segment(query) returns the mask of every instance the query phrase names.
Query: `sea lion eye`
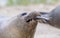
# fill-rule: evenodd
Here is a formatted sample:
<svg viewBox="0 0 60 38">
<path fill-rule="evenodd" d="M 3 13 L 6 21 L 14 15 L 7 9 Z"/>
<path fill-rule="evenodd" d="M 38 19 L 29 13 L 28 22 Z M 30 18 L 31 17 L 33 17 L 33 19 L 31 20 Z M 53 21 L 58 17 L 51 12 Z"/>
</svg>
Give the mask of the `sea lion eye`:
<svg viewBox="0 0 60 38">
<path fill-rule="evenodd" d="M 27 14 L 28 13 L 22 13 L 21 16 L 23 16 Z"/>
</svg>

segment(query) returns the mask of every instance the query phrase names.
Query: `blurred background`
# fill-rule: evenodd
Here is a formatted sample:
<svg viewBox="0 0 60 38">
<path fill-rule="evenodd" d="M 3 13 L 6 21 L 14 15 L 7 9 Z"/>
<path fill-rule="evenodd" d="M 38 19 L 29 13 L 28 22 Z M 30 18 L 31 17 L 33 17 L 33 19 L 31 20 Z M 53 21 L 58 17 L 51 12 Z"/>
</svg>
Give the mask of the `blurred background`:
<svg viewBox="0 0 60 38">
<path fill-rule="evenodd" d="M 51 11 L 54 7 L 58 6 L 60 4 L 60 0 L 0 0 L 0 13 L 1 13 L 1 16 L 3 14 L 7 16 L 11 15 L 12 16 L 12 15 L 14 16 L 15 14 L 13 15 L 13 13 L 15 13 L 15 9 L 17 14 L 19 14 L 20 12 L 24 12 L 24 11 L 46 11 L 48 12 Z M 9 13 L 9 15 L 6 15 L 7 14 Z M 12 13 L 12 12 L 14 12 Z"/>
<path fill-rule="evenodd" d="M 60 2 L 60 0 L 0 0 L 0 6 L 14 6 L 18 5 L 18 6 L 22 5 L 26 5 L 35 4 L 47 4 L 52 5 L 56 4 Z"/>
<path fill-rule="evenodd" d="M 9 17 L 16 16 L 18 14 L 25 12 L 38 11 L 40 11 L 49 12 L 57 6 L 60 5 L 60 0 L 0 0 L 0 15 Z M 60 38 L 60 29 L 53 27 L 48 24 L 38 23 L 38 24 L 34 38 Z"/>
</svg>

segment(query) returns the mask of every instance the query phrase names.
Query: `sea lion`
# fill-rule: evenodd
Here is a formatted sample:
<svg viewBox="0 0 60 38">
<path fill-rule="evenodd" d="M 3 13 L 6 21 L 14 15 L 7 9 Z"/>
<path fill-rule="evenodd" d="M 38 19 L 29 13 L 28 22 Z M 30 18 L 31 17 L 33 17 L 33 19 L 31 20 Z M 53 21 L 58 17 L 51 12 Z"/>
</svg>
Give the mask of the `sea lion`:
<svg viewBox="0 0 60 38">
<path fill-rule="evenodd" d="M 60 5 L 58 6 L 51 11 L 49 12 L 40 12 L 41 14 L 42 15 L 37 18 L 43 19 L 42 20 L 43 22 L 51 25 L 55 27 L 60 28 Z"/>
<path fill-rule="evenodd" d="M 38 16 L 40 16 L 40 13 L 36 12 L 31 12 L 29 13 L 23 13 L 13 17 L 7 20 L 2 22 L 0 25 L 0 38 L 34 38 L 34 34 L 36 30 L 37 23 L 38 23 L 35 17 Z"/>
</svg>

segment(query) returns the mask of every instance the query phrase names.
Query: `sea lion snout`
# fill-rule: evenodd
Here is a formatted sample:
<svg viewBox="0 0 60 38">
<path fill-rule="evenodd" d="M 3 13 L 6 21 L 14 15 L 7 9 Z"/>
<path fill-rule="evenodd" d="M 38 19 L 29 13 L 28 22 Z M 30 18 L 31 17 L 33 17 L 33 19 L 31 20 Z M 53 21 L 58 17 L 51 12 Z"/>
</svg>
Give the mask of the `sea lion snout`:
<svg viewBox="0 0 60 38">
<path fill-rule="evenodd" d="M 40 14 L 40 13 L 35 11 L 33 12 L 28 13 L 26 17 L 25 18 L 26 22 L 31 22 L 29 21 L 35 20 L 36 22 L 36 17 L 41 15 Z"/>
</svg>

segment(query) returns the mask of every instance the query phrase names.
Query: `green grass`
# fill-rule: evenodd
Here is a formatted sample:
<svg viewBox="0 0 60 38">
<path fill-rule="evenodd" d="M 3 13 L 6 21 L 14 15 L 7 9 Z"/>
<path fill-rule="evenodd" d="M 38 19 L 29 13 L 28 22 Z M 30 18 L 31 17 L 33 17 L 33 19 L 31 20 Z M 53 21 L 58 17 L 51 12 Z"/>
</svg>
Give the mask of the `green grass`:
<svg viewBox="0 0 60 38">
<path fill-rule="evenodd" d="M 35 4 L 40 4 L 41 3 L 46 4 L 46 0 L 16 0 L 15 4 L 13 0 L 8 0 L 8 4 L 6 4 L 11 6 L 12 5 L 24 5 Z M 50 3 L 50 4 L 54 4 L 58 2 L 58 0 L 52 0 Z"/>
</svg>

